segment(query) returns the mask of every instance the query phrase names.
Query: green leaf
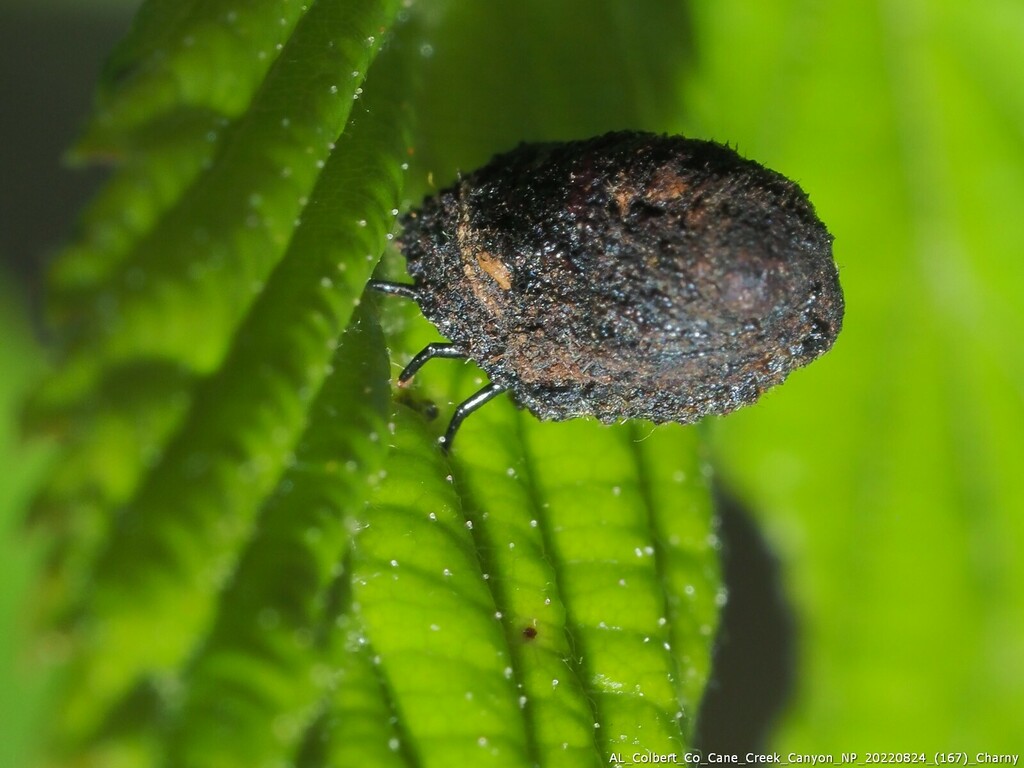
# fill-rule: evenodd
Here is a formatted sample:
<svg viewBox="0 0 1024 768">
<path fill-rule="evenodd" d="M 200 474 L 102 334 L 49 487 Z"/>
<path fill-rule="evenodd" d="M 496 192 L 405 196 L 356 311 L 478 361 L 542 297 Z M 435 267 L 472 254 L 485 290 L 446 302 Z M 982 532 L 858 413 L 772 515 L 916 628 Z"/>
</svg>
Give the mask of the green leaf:
<svg viewBox="0 0 1024 768">
<path fill-rule="evenodd" d="M 407 418 L 397 421 L 387 479 L 378 489 L 355 544 L 353 602 L 409 741 L 426 765 L 454 761 L 494 764 L 529 764 L 537 761 L 571 765 L 604 763 L 610 751 L 638 748 L 666 753 L 684 748 L 707 672 L 719 598 L 714 536 L 692 429 L 614 429 L 583 421 L 541 430 L 509 408 L 494 407 L 476 416 L 475 430 L 460 437 L 460 459 L 448 475 L 431 438 Z"/>
<path fill-rule="evenodd" d="M 310 6 L 261 0 L 240 4 L 225 0 L 207 2 L 152 0 L 142 5 L 130 31 L 107 61 L 97 96 L 96 111 L 78 149 L 86 155 L 103 151 L 104 146 L 117 153 L 148 124 L 163 116 L 192 110 L 207 111 L 231 119 L 248 110 L 252 99 L 292 36 L 296 26 Z"/>
<path fill-rule="evenodd" d="M 100 312 L 79 317 L 65 371 L 57 381 L 66 386 L 91 382 L 101 367 L 144 357 L 177 364 L 196 374 L 207 374 L 223 361 L 235 328 L 263 287 L 270 272 L 284 254 L 296 220 L 307 201 L 317 177 L 347 119 L 368 64 L 380 43 L 373 33 L 392 15 L 373 1 L 353 4 L 316 3 L 296 28 L 281 53 L 279 66 L 273 67 L 243 114 L 224 128 L 228 135 L 210 164 L 140 240 L 98 292 L 72 303 L 68 311 L 79 309 L 81 300 L 88 299 Z"/>
<path fill-rule="evenodd" d="M 81 234 L 56 265 L 52 282 L 54 313 L 69 323 L 79 320 L 74 304 L 92 300 L 117 277 L 117 268 L 146 258 L 142 240 L 192 183 L 213 165 L 228 129 L 249 109 L 268 97 L 257 94 L 308 6 L 296 3 L 273 3 L 266 0 L 241 4 L 219 0 L 207 3 L 152 1 L 142 6 L 131 31 L 108 60 L 96 100 L 96 111 L 72 158 L 78 161 L 115 159 L 119 166 L 116 174 L 83 217 Z"/>
<path fill-rule="evenodd" d="M 637 451 L 632 443 L 654 429 L 610 428 L 591 423 L 541 424 L 497 401 L 473 417 L 461 431 L 450 472 L 458 498 L 457 515 L 444 518 L 454 540 L 459 525 L 472 524 L 478 575 L 491 588 L 490 600 L 470 599 L 463 572 L 454 606 L 475 603 L 474 623 L 441 598 L 453 561 L 467 566 L 462 547 L 453 546 L 433 554 L 419 551 L 420 527 L 432 510 L 434 471 L 424 473 L 419 485 L 387 468 L 396 487 L 413 486 L 415 510 L 388 504 L 388 521 L 393 530 L 415 530 L 404 547 L 375 529 L 377 507 L 371 507 L 368 529 L 356 540 L 357 553 L 366 536 L 379 554 L 367 570 L 380 580 L 397 576 L 410 592 L 397 607 L 385 599 L 362 600 L 366 635 L 407 734 L 396 742 L 426 764 L 468 760 L 512 764 L 604 764 L 613 750 L 677 752 L 689 744 L 699 699 L 710 668 L 710 649 L 721 601 L 711 509 L 693 430 L 657 429 L 659 452 Z M 589 135 L 625 125 L 666 130 L 679 115 L 673 99 L 640 99 L 652 77 L 680 78 L 686 52 L 677 45 L 686 23 L 678 4 L 651 2 L 627 22 L 612 3 L 542 10 L 536 2 L 490 8 L 452 4 L 436 26 L 427 17 L 416 159 L 429 183 L 438 184 L 520 140 Z M 416 400 L 456 403 L 481 386 L 481 378 L 452 364 L 437 363 L 417 377 Z M 498 613 L 507 643 L 473 646 L 481 670 L 471 675 L 448 672 L 452 654 L 465 648 L 443 634 L 453 617 L 458 636 L 489 637 Z M 436 707 L 427 706 L 421 682 L 403 670 L 436 666 L 441 670 L 428 694 L 449 702 L 458 728 L 443 745 L 436 738 Z M 404 332 L 393 333 L 402 360 L 438 335 L 408 308 L 392 321 Z M 515 690 L 488 682 L 489 707 L 475 710 L 457 697 L 482 697 L 473 682 L 505 663 Z M 559 60 L 556 77 L 523 77 L 523 64 L 568 52 L 576 61 Z M 607 47 L 629 49 L 633 64 L 626 69 L 609 65 Z M 498 726 L 487 715 L 512 710 L 523 700 L 521 715 Z M 374 633 L 399 625 L 396 647 Z M 437 608 L 434 612 L 411 615 L 408 602 Z M 433 441 L 420 434 L 417 451 L 427 456 Z M 523 649 L 525 627 L 537 628 L 536 640 Z M 414 575 L 408 577 L 402 563 L 414 556 Z M 638 53 L 654 43 L 659 54 L 648 58 Z M 427 648 L 426 657 L 416 657 L 410 648 Z"/>
<path fill-rule="evenodd" d="M 392 1 L 248 4 L 149 2 L 110 62 L 78 158 L 118 163 L 51 275 L 50 311 L 61 340 L 62 361 L 29 403 L 28 422 L 64 434 L 63 453 L 34 505 L 32 520 L 54 539 L 40 589 L 40 609 L 68 652 L 50 734 L 56 764 L 213 766 L 387 764 L 599 765 L 614 752 L 678 752 L 689 747 L 721 605 L 714 516 L 696 430 L 645 425 L 541 424 L 504 400 L 468 423 L 452 458 L 439 452 L 422 400 L 464 396 L 475 383 L 468 367 L 429 370 L 401 403 L 390 403 L 384 339 L 363 289 L 389 238 L 407 162 L 415 162 L 414 187 L 523 138 L 590 133 L 624 125 L 670 128 L 678 118 L 678 97 L 660 98 L 653 80 L 664 77 L 680 87 L 685 55 L 642 55 L 676 40 L 686 21 L 679 3 L 649 0 L 633 13 L 613 3 L 492 7 L 437 4 L 403 11 Z M 389 297 L 384 322 L 398 359 L 437 332 Z M 565 59 L 562 77 L 523 81 L 522 64 L 559 50 L 568 30 L 585 56 Z M 412 113 L 422 127 L 412 147 L 406 135 Z M 515 46 L 492 45 L 500 29 Z M 630 66 L 609 63 L 609 46 Z"/>
<path fill-rule="evenodd" d="M 39 658 L 48 649 L 34 634 L 26 619 L 32 609 L 28 590 L 38 566 L 42 547 L 38 537 L 27 537 L 20 525 L 21 510 L 42 479 L 53 457 L 51 447 L 18 439 L 17 407 L 43 368 L 43 350 L 34 342 L 24 306 L 24 297 L 14 290 L 8 275 L 0 270 L 0 328 L 4 341 L 0 348 L 0 366 L 5 374 L 0 379 L 0 460 L 7 469 L 0 476 L 0 560 L 3 564 L 3 579 L 0 585 L 0 709 L 4 714 L 0 735 L 4 758 L 12 765 L 31 765 L 39 746 L 34 744 L 43 714 L 45 681 L 40 674 Z"/>
<path fill-rule="evenodd" d="M 55 378 L 58 389 L 83 364 L 102 373 L 99 385 L 76 397 L 79 435 L 45 497 L 58 518 L 72 519 L 54 559 L 54 599 L 72 619 L 75 654 L 66 689 L 60 730 L 71 744 L 96 732 L 117 700 L 138 684 L 141 675 L 178 668 L 211 621 L 217 593 L 251 534 L 256 511 L 294 459 L 296 445 L 311 416 L 310 407 L 329 373 L 335 347 L 385 240 L 398 194 L 403 119 L 392 91 L 366 109 L 356 95 L 355 67 L 364 68 L 376 47 L 366 42 L 394 10 L 377 4 L 318 3 L 286 44 L 296 58 L 274 70 L 203 181 L 188 191 L 145 239 L 170 232 L 156 253 L 148 247 L 137 258 L 169 260 L 138 291 L 169 299 L 165 307 L 138 308 L 179 338 L 180 352 L 208 341 L 225 349 L 205 376 L 180 360 L 172 362 L 127 320 L 104 339 L 120 336 L 124 360 L 106 360 L 101 340 L 76 351 Z M 236 173 L 260 178 L 260 211 L 233 209 L 213 191 L 240 181 Z M 213 239 L 198 254 L 180 240 L 215 220 L 224 254 L 235 266 L 220 261 Z M 286 93 L 288 79 L 299 76 L 324 85 L 299 100 Z M 267 262 L 276 250 L 263 238 L 270 219 L 285 233 L 276 265 Z M 309 180 L 308 200 L 294 197 L 299 167 Z M 245 164 L 254 152 L 265 153 L 261 173 Z M 273 266 L 256 294 L 247 283 Z M 202 316 L 189 343 L 179 332 Z M 191 276 L 182 271 L 182 257 L 200 266 Z M 342 93 L 332 93 L 327 80 L 347 83 Z M 309 152 L 296 144 L 321 135 Z M 335 141 L 341 123 L 352 111 L 348 129 Z M 83 527 L 93 535 L 70 544 Z M 95 470 L 108 467 L 111 483 Z M 158 422 L 156 434 L 144 427 Z"/>
<path fill-rule="evenodd" d="M 257 528 L 219 602 L 213 626 L 178 681 L 182 699 L 164 747 L 173 765 L 246 766 L 288 758 L 319 706 L 319 702 L 334 673 L 323 656 L 315 652 L 318 623 L 331 606 L 326 597 L 345 556 L 351 532 L 345 519 L 361 507 L 384 456 L 382 437 L 389 408 L 387 364 L 379 329 L 369 312 L 361 311 L 344 337 L 332 366 L 335 372 L 325 382 L 312 408 L 306 434 L 296 449 L 294 460 L 260 510 Z M 341 419 L 339 403 L 360 402 L 363 406 Z M 232 737 L 239 733 L 248 734 L 243 742 Z"/>
</svg>

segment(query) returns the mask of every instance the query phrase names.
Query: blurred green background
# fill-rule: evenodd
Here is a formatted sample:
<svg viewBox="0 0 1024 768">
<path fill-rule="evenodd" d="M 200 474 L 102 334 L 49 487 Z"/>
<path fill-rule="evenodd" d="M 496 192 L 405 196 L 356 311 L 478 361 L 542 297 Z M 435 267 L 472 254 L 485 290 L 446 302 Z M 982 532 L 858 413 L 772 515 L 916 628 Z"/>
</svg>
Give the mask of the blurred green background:
<svg viewBox="0 0 1024 768">
<path fill-rule="evenodd" d="M 101 63 L 115 42 L 127 30 L 137 2 L 77 3 L 34 3 L 5 0 L 0 3 L 0 82 L 3 105 L 0 121 L 0 467 L 0 628 L 0 766 L 29 766 L 35 736 L 42 723 L 46 682 L 40 672 L 46 652 L 30 633 L 27 618 L 31 614 L 30 587 L 43 550 L 43 541 L 26 536 L 22 523 L 25 508 L 53 456 L 50 445 L 21 438 L 19 406 L 45 370 L 46 331 L 39 319 L 44 264 L 70 235 L 75 215 L 104 175 L 96 171 L 73 171 L 62 166 L 61 159 L 87 117 Z"/>
<path fill-rule="evenodd" d="M 964 4 L 936 0 L 893 0 L 887 3 L 723 0 L 718 2 L 650 3 L 650 17 L 617 3 L 597 3 L 590 18 L 552 4 L 502 4 L 485 10 L 424 2 L 416 188 L 430 171 L 444 179 L 523 139 L 568 138 L 628 127 L 680 132 L 722 141 L 799 181 L 832 231 L 847 302 L 846 326 L 833 352 L 757 405 L 705 428 L 720 483 L 753 512 L 780 565 L 785 595 L 796 617 L 794 689 L 768 745 L 781 751 L 956 750 L 1020 751 L 1024 744 L 1024 490 L 1024 385 L 1024 258 L 1024 4 L 1011 0 Z M 0 225 L 2 366 L 0 612 L 0 761 L 23 765 L 42 684 L 30 670 L 34 650 L 24 637 L 25 598 L 37 545 L 18 534 L 19 512 L 40 474 L 47 449 L 17 438 L 17 403 L 40 370 L 43 331 L 31 321 L 43 261 L 64 236 L 93 178 L 61 171 L 55 162 L 86 115 L 99 60 L 128 24 L 132 4 L 0 5 L 4 90 Z M 579 43 L 608 28 L 620 31 L 597 49 Z"/>
</svg>

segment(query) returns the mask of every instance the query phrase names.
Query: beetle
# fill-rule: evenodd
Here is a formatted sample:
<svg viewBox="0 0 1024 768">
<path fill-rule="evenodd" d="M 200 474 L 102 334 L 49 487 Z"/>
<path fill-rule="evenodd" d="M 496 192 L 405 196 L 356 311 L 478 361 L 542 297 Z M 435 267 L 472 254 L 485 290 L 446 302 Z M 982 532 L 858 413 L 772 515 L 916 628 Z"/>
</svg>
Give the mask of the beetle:
<svg viewBox="0 0 1024 768">
<path fill-rule="evenodd" d="M 716 142 L 626 130 L 580 141 L 521 144 L 429 198 L 401 218 L 398 239 L 413 284 L 371 280 L 373 289 L 413 299 L 448 342 L 429 343 L 403 370 L 397 382 L 403 386 L 432 358 L 467 358 L 479 364 L 491 382 L 458 406 L 440 443 L 447 450 L 465 416 L 503 392 L 541 419 L 560 420 L 590 415 L 606 423 L 635 418 L 686 424 L 755 402 L 762 393 L 831 348 L 843 324 L 844 301 L 828 231 L 799 185 Z"/>
</svg>

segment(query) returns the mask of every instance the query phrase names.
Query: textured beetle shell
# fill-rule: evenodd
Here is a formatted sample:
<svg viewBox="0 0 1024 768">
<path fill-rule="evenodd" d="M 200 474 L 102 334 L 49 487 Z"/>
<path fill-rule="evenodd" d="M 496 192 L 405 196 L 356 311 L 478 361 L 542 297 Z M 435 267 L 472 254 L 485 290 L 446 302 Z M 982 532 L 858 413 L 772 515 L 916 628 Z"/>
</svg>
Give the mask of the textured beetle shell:
<svg viewBox="0 0 1024 768">
<path fill-rule="evenodd" d="M 798 185 L 717 143 L 625 131 L 583 141 L 520 145 L 426 201 L 404 217 L 400 244 L 419 294 L 422 313 L 516 400 L 540 418 L 560 420 L 590 414 L 605 422 L 634 418 L 686 423 L 753 403 L 762 392 L 829 349 L 841 328 L 844 305 L 831 247 L 832 238 Z"/>
</svg>

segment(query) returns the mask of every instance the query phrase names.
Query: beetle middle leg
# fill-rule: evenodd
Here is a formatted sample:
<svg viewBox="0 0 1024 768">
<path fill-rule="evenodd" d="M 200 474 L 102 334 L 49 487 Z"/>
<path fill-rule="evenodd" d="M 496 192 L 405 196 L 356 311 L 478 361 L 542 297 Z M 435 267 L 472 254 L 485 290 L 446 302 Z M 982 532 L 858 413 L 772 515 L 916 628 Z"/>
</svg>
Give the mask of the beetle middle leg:
<svg viewBox="0 0 1024 768">
<path fill-rule="evenodd" d="M 424 364 L 433 358 L 464 359 L 468 357 L 467 352 L 457 345 L 450 343 L 437 342 L 429 344 L 413 357 L 400 374 L 397 382 L 399 387 L 406 387 L 413 377 Z"/>
</svg>

